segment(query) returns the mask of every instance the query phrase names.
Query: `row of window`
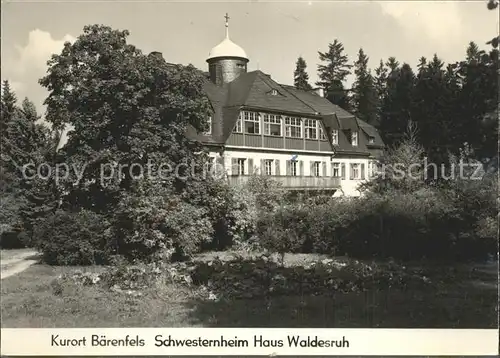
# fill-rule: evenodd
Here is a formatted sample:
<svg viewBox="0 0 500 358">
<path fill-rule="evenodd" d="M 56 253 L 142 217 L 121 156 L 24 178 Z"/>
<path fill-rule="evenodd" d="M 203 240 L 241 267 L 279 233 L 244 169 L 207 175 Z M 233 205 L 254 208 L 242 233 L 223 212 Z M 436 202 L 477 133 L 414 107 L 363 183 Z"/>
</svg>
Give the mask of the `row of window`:
<svg viewBox="0 0 500 358">
<path fill-rule="evenodd" d="M 231 173 L 233 176 L 253 174 L 253 170 L 254 166 L 253 159 L 241 158 L 232 158 L 232 169 Z M 275 159 L 263 159 L 261 162 L 261 173 L 270 176 L 280 176 L 280 161 Z M 367 179 L 365 171 L 365 163 L 349 163 L 349 179 L 354 180 L 363 180 Z M 303 161 L 298 161 L 288 160 L 286 163 L 286 175 L 291 176 L 303 176 L 304 170 Z M 323 176 L 328 176 L 327 169 L 327 163 L 319 161 L 310 161 L 310 176 L 320 177 Z M 331 172 L 330 176 L 334 177 L 338 177 L 343 180 L 347 179 L 346 167 L 346 163 L 332 162 L 331 165 Z"/>
<path fill-rule="evenodd" d="M 320 121 L 313 119 L 303 119 L 298 117 L 275 115 L 277 114 L 264 114 L 262 119 L 263 127 L 263 132 L 261 129 L 261 117 L 259 113 L 247 111 L 241 111 L 233 131 L 234 133 L 244 133 L 243 132 L 250 134 L 262 134 L 272 136 L 283 136 L 283 127 L 284 129 L 284 136 L 292 138 L 320 139 L 325 140 L 327 139 Z"/>
<path fill-rule="evenodd" d="M 296 117 L 292 117 L 284 116 L 284 124 L 285 136 L 291 138 L 297 138 L 316 139 L 327 140 L 321 122 L 315 119 L 303 119 Z M 259 113 L 247 111 L 241 111 L 233 132 L 238 133 L 243 133 L 243 128 L 245 128 L 245 133 L 252 134 L 261 134 L 261 121 Z M 281 115 L 269 114 L 263 114 L 263 134 L 271 136 L 283 136 L 283 121 Z M 335 129 L 331 131 L 332 145 L 338 145 L 339 137 L 339 131 Z M 350 133 L 351 146 L 358 146 L 358 132 L 354 131 Z M 212 134 L 212 117 L 210 114 L 207 119 L 208 125 L 208 129 L 206 135 Z M 369 141 L 370 145 L 374 143 L 374 138 L 370 136 Z"/>
</svg>

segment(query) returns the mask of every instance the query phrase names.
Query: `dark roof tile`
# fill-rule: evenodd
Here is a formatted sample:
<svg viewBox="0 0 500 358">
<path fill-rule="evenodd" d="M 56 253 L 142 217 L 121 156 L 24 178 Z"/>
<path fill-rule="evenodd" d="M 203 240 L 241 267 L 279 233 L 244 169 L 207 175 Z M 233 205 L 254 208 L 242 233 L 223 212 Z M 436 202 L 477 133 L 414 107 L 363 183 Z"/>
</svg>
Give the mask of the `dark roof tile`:
<svg viewBox="0 0 500 358">
<path fill-rule="evenodd" d="M 204 142 L 223 144 L 230 135 L 237 121 L 239 112 L 242 108 L 257 109 L 307 116 L 320 116 L 326 128 L 339 130 L 339 144 L 336 151 L 354 152 L 362 154 L 366 154 L 372 152 L 367 146 L 369 137 L 375 137 L 375 145 L 383 145 L 376 129 L 338 106 L 333 104 L 326 99 L 313 92 L 299 90 L 291 86 L 278 84 L 267 75 L 260 71 L 252 71 L 242 75 L 230 83 L 223 86 L 217 86 L 207 79 L 204 88 L 214 111 L 212 133 L 211 137 L 201 136 Z M 359 135 L 357 148 L 352 146 L 348 137 L 350 131 L 362 131 L 364 135 Z M 277 94 L 273 95 L 271 90 L 276 90 Z"/>
</svg>

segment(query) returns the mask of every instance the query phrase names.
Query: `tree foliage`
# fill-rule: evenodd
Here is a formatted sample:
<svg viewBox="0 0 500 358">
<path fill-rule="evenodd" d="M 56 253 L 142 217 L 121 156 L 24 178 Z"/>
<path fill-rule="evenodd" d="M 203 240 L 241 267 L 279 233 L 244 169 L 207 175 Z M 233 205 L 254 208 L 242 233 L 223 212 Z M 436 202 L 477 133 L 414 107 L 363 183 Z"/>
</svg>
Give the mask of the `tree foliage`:
<svg viewBox="0 0 500 358">
<path fill-rule="evenodd" d="M 297 60 L 296 64 L 296 68 L 294 72 L 294 86 L 298 89 L 305 90 L 307 91 L 312 89 L 312 87 L 309 83 L 309 76 L 307 72 L 306 71 L 307 66 L 306 61 L 302 58 L 304 57 L 299 57 Z"/>
<path fill-rule="evenodd" d="M 375 87 L 374 79 L 368 67 L 368 57 L 361 48 L 358 54 L 358 58 L 354 65 L 354 73 L 356 77 L 352 90 L 352 99 L 351 97 L 354 113 L 357 117 L 374 126 L 378 126 L 377 110 L 378 100 L 378 95 L 377 90 Z"/>
<path fill-rule="evenodd" d="M 401 68 L 395 66 L 393 62 L 388 65 L 391 70 L 388 75 L 387 90 L 386 94 L 382 101 L 381 110 L 381 115 L 379 127 L 382 136 L 386 145 L 390 147 L 397 145 L 402 139 L 410 121 L 412 120 L 412 111 L 414 107 L 414 89 L 415 77 L 411 68 L 408 64 L 404 64 Z"/>
<path fill-rule="evenodd" d="M 81 206 L 104 212 L 118 202 L 121 191 L 132 191 L 134 178 L 141 177 L 140 169 L 152 165 L 150 172 L 157 173 L 161 164 L 168 164 L 172 167 L 195 160 L 194 152 L 199 149 L 197 144 L 190 141 L 185 134 L 190 126 L 199 132 L 205 128 L 204 119 L 208 109 L 208 102 L 203 93 L 203 77 L 201 72 L 192 66 L 168 65 L 165 60 L 154 55 L 145 55 L 138 49 L 126 41 L 130 32 L 115 30 L 106 26 L 94 25 L 85 27 L 83 32 L 73 44 L 66 43 L 61 53 L 53 56 L 49 63 L 48 74 L 39 81 L 50 93 L 45 102 L 47 106 L 47 120 L 58 128 L 69 124 L 73 129 L 69 134 L 69 140 L 60 152 L 60 160 L 71 166 L 85 167 L 81 181 L 70 175 L 66 187 L 68 193 L 67 200 L 73 205 Z M 169 184 L 174 185 L 180 190 L 187 185 L 185 180 L 179 178 L 184 177 L 189 170 L 182 165 L 176 178 L 169 179 Z M 103 184 L 100 170 L 104 167 L 115 173 Z"/>
<path fill-rule="evenodd" d="M 31 209 L 36 210 L 32 201 L 36 186 L 41 183 L 36 174 L 36 168 L 46 162 L 45 152 L 50 142 L 50 130 L 39 121 L 40 117 L 37 112 L 34 104 L 26 97 L 18 107 L 15 93 L 11 90 L 8 81 L 4 81 L 3 85 L 2 108 L 2 139 L 1 176 L 0 180 L 2 205 L 0 219 L 3 233 L 9 237 L 12 244 L 19 246 L 29 243 L 33 227 L 32 223 L 33 213 Z"/>
<path fill-rule="evenodd" d="M 348 93 L 344 86 L 344 82 L 349 74 L 352 66 L 348 64 L 349 61 L 347 56 L 344 52 L 344 45 L 335 38 L 334 42 L 329 44 L 328 51 L 324 52 L 318 52 L 320 61 L 323 63 L 318 66 L 318 74 L 319 80 L 316 84 L 325 90 L 327 98 L 333 103 L 347 110 L 350 108 Z"/>
</svg>

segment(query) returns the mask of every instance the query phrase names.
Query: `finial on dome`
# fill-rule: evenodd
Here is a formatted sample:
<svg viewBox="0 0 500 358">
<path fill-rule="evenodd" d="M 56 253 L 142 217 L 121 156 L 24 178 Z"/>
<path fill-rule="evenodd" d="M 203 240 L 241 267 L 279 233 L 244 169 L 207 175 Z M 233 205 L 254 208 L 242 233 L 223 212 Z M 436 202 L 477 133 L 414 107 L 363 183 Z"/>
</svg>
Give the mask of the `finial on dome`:
<svg viewBox="0 0 500 358">
<path fill-rule="evenodd" d="M 225 18 L 226 38 L 229 38 L 229 32 L 228 27 L 229 29 L 229 24 L 228 22 L 230 18 L 227 12 L 224 17 Z"/>
<path fill-rule="evenodd" d="M 232 42 L 229 38 L 229 33 L 228 29 L 229 25 L 229 16 L 227 12 L 224 17 L 225 19 L 225 23 L 226 35 L 223 41 L 216 46 L 212 48 L 209 54 L 207 61 L 215 58 L 222 57 L 229 57 L 240 58 L 244 59 L 248 61 L 248 58 L 244 50 L 239 46 Z"/>
</svg>

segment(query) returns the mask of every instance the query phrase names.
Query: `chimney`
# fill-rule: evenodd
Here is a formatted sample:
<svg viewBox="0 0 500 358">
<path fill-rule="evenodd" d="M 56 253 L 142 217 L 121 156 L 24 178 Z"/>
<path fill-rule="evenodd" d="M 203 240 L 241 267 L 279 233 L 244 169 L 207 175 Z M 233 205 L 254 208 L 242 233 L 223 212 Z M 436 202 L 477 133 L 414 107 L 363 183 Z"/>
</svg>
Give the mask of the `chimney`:
<svg viewBox="0 0 500 358">
<path fill-rule="evenodd" d="M 313 89 L 314 93 L 315 93 L 321 97 L 324 97 L 324 92 L 323 88 L 318 88 L 320 87 Z"/>
</svg>

